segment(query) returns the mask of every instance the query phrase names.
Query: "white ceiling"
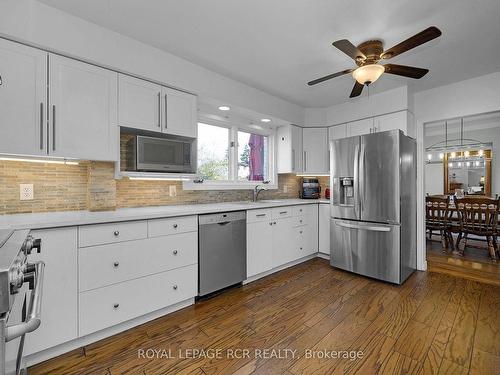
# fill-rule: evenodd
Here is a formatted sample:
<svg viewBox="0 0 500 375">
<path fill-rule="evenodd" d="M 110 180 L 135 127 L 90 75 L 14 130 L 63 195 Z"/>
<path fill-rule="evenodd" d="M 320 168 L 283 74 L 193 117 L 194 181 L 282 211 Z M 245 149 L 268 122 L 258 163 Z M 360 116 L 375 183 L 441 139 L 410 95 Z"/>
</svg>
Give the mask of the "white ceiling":
<svg viewBox="0 0 500 375">
<path fill-rule="evenodd" d="M 416 81 L 386 74 L 371 87 L 371 94 L 407 84 L 413 85 L 416 91 L 451 83 L 500 70 L 500 0 L 367 0 L 363 1 L 341 0 L 92 0 L 38 0 L 44 3 L 194 62 L 207 68 L 305 107 L 323 107 L 347 101 L 354 82 L 349 75 L 312 87 L 306 85 L 309 80 L 355 66 L 351 59 L 331 46 L 332 41 L 346 37 L 355 44 L 374 38 L 383 39 L 386 49 L 433 24 L 443 31 L 442 37 L 395 58 L 390 62 L 429 68 L 431 72 L 421 80 Z"/>
</svg>

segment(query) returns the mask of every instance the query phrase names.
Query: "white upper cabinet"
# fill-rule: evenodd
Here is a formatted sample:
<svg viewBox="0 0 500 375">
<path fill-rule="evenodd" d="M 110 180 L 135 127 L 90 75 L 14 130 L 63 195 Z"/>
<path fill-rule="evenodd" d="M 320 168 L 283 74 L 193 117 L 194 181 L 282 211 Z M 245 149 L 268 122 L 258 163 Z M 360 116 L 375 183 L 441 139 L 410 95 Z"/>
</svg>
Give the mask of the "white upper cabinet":
<svg viewBox="0 0 500 375">
<path fill-rule="evenodd" d="M 339 139 L 347 137 L 347 125 L 345 124 L 340 124 L 342 125 L 338 125 L 330 127 L 329 126 L 328 132 L 328 136 L 329 140 L 332 140 Z"/>
<path fill-rule="evenodd" d="M 49 55 L 49 154 L 55 156 L 92 160 L 107 160 L 112 161 L 117 159 L 118 136 L 117 115 L 117 73 L 75 60 L 53 55 Z"/>
<path fill-rule="evenodd" d="M 46 117 L 47 111 L 46 103 L 47 83 L 47 53 L 37 49 L 0 39 L 0 74 L 2 81 L 0 88 L 0 125 L 1 129 L 0 144 L 0 153 L 35 155 L 45 155 L 47 151 Z"/>
<path fill-rule="evenodd" d="M 346 125 L 347 127 L 347 137 L 356 136 L 372 133 L 373 131 L 373 122 L 374 124 L 373 118 L 366 118 L 368 119 L 364 119 L 347 123 Z"/>
<path fill-rule="evenodd" d="M 119 100 L 118 124 L 122 126 L 151 131 L 161 132 L 162 128 L 161 99 L 162 87 L 156 84 L 129 76 L 121 74 L 119 74 L 119 82 L 118 84 L 119 92 L 118 96 Z"/>
<path fill-rule="evenodd" d="M 150 82 L 125 75 L 119 74 L 119 101 L 119 111 L 118 122 L 120 126 L 156 132 L 160 132 L 190 137 L 196 137 L 197 133 L 197 109 L 196 96 L 176 90 L 161 86 Z"/>
<path fill-rule="evenodd" d="M 162 104 L 163 128 L 163 132 L 170 134 L 178 135 L 195 138 L 197 135 L 197 105 L 196 96 L 176 90 L 162 87 L 162 93 L 163 99 Z"/>
<path fill-rule="evenodd" d="M 324 174 L 329 173 L 328 128 L 303 128 L 303 173 L 320 174 Z"/>
<path fill-rule="evenodd" d="M 278 144 L 278 152 L 277 169 L 278 173 L 298 173 L 302 172 L 302 158 L 303 146 L 302 148 L 303 139 L 302 128 L 294 125 L 285 126 L 279 127 L 277 132 Z"/>
<path fill-rule="evenodd" d="M 412 124 L 412 119 L 411 114 L 407 111 L 400 111 L 380 116 L 374 117 L 374 131 L 378 132 L 391 130 L 398 129 L 402 130 L 406 135 L 413 137 L 415 136 Z"/>
</svg>

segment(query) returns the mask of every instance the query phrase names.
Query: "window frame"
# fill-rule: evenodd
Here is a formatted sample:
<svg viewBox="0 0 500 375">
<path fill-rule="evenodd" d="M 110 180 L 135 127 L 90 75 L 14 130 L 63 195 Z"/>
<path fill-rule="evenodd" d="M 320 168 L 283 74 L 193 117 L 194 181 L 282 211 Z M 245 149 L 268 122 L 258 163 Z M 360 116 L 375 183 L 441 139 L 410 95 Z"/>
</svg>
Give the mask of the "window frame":
<svg viewBox="0 0 500 375">
<path fill-rule="evenodd" d="M 229 163 L 228 180 L 205 180 L 201 183 L 197 183 L 192 180 L 183 182 L 183 189 L 188 190 L 247 190 L 255 188 L 258 185 L 263 185 L 263 181 L 248 181 L 238 180 L 238 131 L 262 135 L 268 137 L 269 171 L 268 175 L 269 183 L 264 185 L 269 189 L 278 189 L 278 180 L 276 162 L 276 129 L 265 129 L 255 125 L 247 125 L 232 121 L 231 123 L 204 117 L 200 117 L 196 124 L 201 123 L 213 126 L 223 127 L 229 129 L 228 147 Z"/>
</svg>

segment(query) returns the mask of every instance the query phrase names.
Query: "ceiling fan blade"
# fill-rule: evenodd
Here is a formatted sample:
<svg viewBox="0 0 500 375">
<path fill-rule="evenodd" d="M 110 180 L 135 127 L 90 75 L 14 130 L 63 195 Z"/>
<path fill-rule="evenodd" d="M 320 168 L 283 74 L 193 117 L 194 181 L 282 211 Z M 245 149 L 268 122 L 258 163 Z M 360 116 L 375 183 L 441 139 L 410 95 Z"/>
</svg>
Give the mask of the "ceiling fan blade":
<svg viewBox="0 0 500 375">
<path fill-rule="evenodd" d="M 386 73 L 403 76 L 416 79 L 419 79 L 426 75 L 430 70 L 421 68 L 414 67 L 394 64 L 385 64 L 384 67 Z"/>
<path fill-rule="evenodd" d="M 358 82 L 356 81 L 349 97 L 351 98 L 359 96 L 362 92 L 364 86 Z"/>
<path fill-rule="evenodd" d="M 307 85 L 311 86 L 325 81 L 333 78 L 347 74 L 352 72 L 355 69 L 348 69 L 346 70 L 332 74 L 316 79 L 307 83 L 309 84 Z"/>
<path fill-rule="evenodd" d="M 411 37 L 383 52 L 381 56 L 382 59 L 389 59 L 405 52 L 416 47 L 425 43 L 438 37 L 442 34 L 440 30 L 436 26 L 432 26 Z"/>
<path fill-rule="evenodd" d="M 357 47 L 353 45 L 350 41 L 346 39 L 342 39 L 334 42 L 331 44 L 346 54 L 354 60 L 362 60 L 366 59 L 366 56 L 360 51 L 359 51 Z"/>
</svg>

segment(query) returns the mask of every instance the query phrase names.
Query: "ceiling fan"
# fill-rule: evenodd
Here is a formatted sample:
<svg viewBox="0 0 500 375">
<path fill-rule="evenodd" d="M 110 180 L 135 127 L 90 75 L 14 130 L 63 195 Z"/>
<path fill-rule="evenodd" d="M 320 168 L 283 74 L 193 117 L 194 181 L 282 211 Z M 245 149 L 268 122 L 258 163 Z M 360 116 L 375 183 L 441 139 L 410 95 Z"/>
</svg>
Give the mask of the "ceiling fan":
<svg viewBox="0 0 500 375">
<path fill-rule="evenodd" d="M 393 64 L 378 65 L 379 60 L 387 60 L 425 43 L 438 37 L 443 33 L 435 26 L 431 26 L 387 50 L 383 50 L 383 42 L 380 40 L 370 40 L 360 44 L 356 47 L 348 39 L 337 40 L 331 44 L 346 54 L 354 60 L 358 67 L 352 69 L 348 69 L 316 79 L 307 83 L 311 86 L 339 76 L 351 73 L 353 77 L 356 81 L 349 98 L 358 97 L 361 93 L 365 84 L 367 86 L 374 82 L 384 73 L 386 73 L 419 79 L 426 75 L 429 70 L 415 67 Z"/>
</svg>

